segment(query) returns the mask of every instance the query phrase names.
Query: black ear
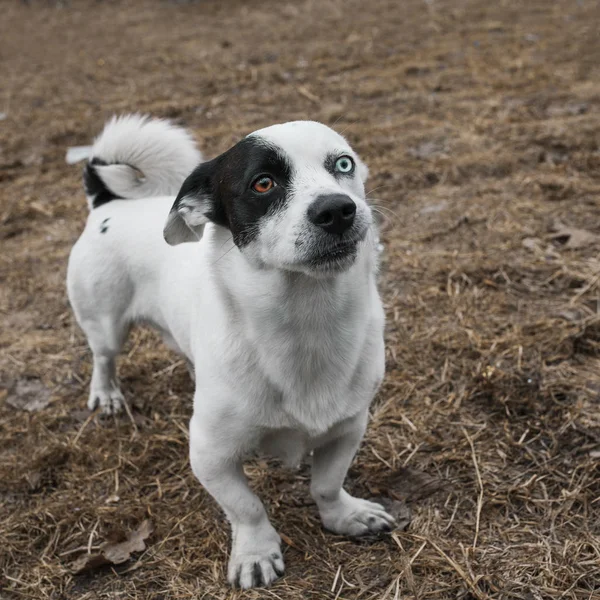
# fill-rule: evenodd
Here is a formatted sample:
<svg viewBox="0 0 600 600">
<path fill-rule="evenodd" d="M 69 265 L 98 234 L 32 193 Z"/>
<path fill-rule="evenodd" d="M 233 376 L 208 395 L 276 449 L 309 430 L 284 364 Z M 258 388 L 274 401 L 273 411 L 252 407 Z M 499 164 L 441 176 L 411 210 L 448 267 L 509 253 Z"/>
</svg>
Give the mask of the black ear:
<svg viewBox="0 0 600 600">
<path fill-rule="evenodd" d="M 200 164 L 184 182 L 169 213 L 163 232 L 165 240 L 171 245 L 175 245 L 185 242 L 196 242 L 202 237 L 204 225 L 215 218 L 216 213 L 213 180 L 216 165 L 215 160 Z"/>
</svg>

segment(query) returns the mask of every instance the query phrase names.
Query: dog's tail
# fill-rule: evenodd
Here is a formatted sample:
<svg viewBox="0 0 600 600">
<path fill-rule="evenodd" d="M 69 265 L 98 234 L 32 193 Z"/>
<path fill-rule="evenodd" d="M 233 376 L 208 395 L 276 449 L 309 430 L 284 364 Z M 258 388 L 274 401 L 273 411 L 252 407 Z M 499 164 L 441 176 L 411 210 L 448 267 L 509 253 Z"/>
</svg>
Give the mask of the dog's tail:
<svg viewBox="0 0 600 600">
<path fill-rule="evenodd" d="M 166 120 L 156 119 L 137 114 L 131 114 L 112 118 L 94 143 L 92 151 L 84 171 L 84 186 L 91 210 L 115 199 L 133 199 L 156 196 L 177 194 L 184 180 L 201 161 L 202 157 L 194 141 L 188 132 Z"/>
</svg>

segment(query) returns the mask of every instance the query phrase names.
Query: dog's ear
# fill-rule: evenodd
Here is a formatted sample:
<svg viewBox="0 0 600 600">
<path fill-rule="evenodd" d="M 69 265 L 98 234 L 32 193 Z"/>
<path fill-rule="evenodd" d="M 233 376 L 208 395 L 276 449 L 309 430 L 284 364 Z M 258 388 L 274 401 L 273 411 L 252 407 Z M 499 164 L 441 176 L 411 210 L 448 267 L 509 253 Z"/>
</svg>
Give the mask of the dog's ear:
<svg viewBox="0 0 600 600">
<path fill-rule="evenodd" d="M 169 214 L 163 232 L 164 238 L 171 246 L 186 242 L 197 242 L 202 236 L 205 224 L 214 219 L 216 200 L 214 196 L 213 179 L 215 167 L 215 161 L 208 161 L 198 166 L 185 180 L 178 194 Z"/>
</svg>

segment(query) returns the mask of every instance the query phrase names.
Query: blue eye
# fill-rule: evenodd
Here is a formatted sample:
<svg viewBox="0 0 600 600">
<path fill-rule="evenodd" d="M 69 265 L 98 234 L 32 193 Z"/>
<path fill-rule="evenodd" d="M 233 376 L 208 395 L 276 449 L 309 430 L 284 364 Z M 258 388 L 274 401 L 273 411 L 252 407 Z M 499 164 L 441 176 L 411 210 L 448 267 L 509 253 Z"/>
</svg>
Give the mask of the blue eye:
<svg viewBox="0 0 600 600">
<path fill-rule="evenodd" d="M 353 159 L 349 156 L 342 156 L 337 159 L 335 166 L 335 170 L 340 173 L 346 174 L 351 173 L 354 169 L 354 163 Z"/>
</svg>

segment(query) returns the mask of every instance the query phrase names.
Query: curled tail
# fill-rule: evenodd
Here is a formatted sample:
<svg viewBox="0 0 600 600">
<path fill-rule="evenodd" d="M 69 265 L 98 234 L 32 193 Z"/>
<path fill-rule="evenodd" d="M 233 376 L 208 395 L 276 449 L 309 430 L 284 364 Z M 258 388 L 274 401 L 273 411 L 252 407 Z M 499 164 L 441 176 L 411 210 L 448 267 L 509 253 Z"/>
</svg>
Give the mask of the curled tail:
<svg viewBox="0 0 600 600">
<path fill-rule="evenodd" d="M 165 195 L 176 195 L 185 179 L 203 159 L 190 133 L 168 121 L 137 114 L 131 114 L 112 118 L 94 143 L 92 151 L 84 171 L 84 186 L 91 210 L 115 199 L 133 199 Z"/>
</svg>

